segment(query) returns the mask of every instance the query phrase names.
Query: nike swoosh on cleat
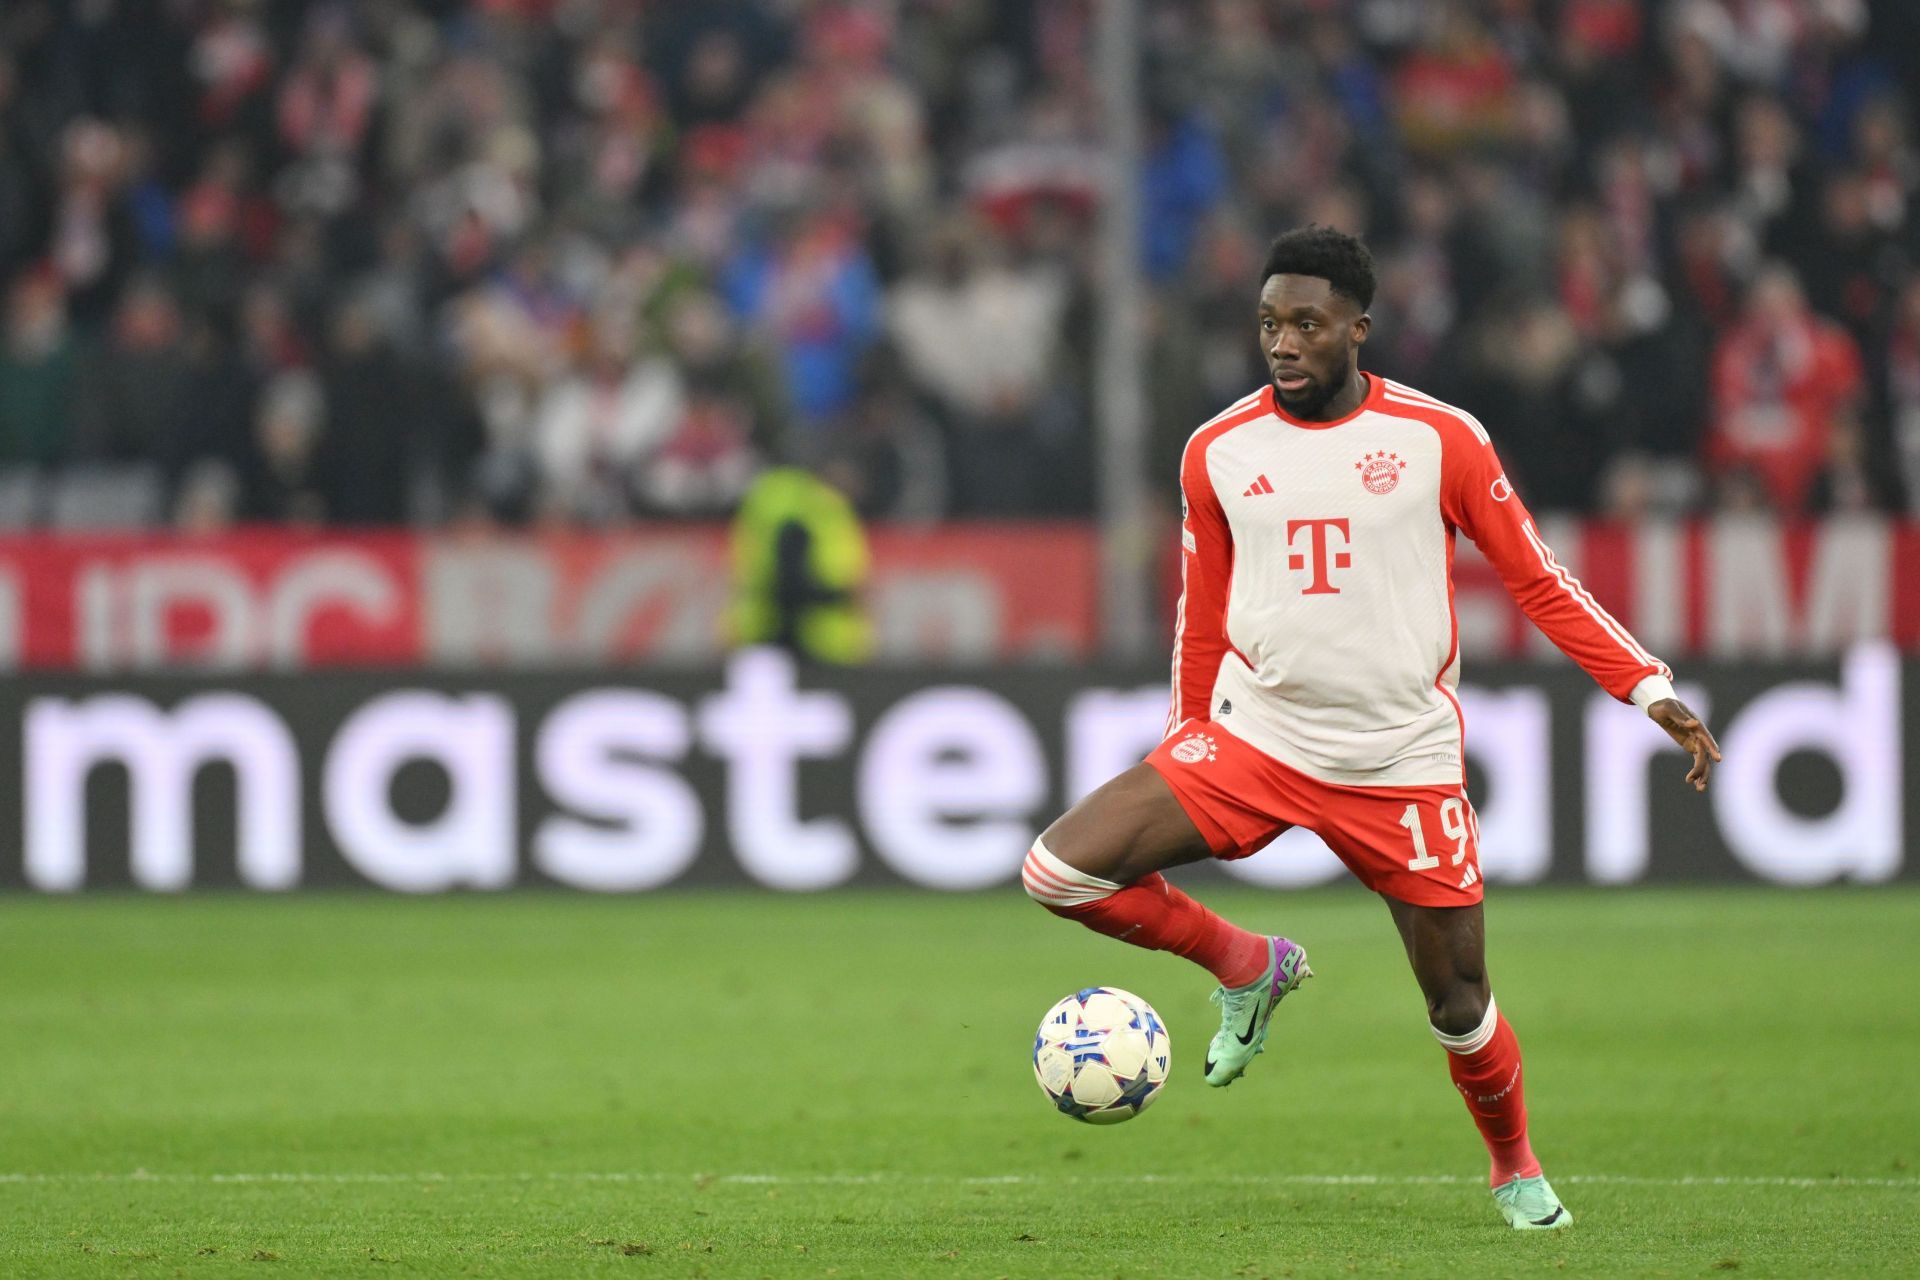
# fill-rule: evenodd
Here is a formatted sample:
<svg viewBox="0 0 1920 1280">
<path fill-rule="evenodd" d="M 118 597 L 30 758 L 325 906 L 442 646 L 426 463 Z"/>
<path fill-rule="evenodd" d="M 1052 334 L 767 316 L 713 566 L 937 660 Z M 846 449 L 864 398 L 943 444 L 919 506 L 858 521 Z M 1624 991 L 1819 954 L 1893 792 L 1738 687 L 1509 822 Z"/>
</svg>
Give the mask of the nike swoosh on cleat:
<svg viewBox="0 0 1920 1280">
<path fill-rule="evenodd" d="M 1559 1220 L 1565 1211 L 1563 1206 L 1557 1206 L 1551 1215 L 1545 1218 L 1532 1220 L 1533 1225 L 1543 1227 L 1548 1226 Z"/>
<path fill-rule="evenodd" d="M 1256 1006 L 1251 1017 L 1247 1031 L 1243 1034 L 1239 1034 L 1237 1038 L 1243 1046 L 1250 1044 L 1260 1024 L 1260 1009 Z"/>
</svg>

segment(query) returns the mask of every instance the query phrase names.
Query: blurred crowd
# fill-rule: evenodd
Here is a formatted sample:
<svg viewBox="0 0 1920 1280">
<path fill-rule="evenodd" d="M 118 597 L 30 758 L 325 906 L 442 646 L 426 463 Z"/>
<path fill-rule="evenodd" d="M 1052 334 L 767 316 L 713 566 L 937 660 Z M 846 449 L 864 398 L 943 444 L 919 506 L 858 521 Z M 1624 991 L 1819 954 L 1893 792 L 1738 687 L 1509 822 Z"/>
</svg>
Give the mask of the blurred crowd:
<svg viewBox="0 0 1920 1280">
<path fill-rule="evenodd" d="M 1093 354 L 1101 295 L 1093 252 L 1103 117 L 1089 0 L 11 0 L 0 8 L 0 525 L 150 523 L 207 531 L 240 520 L 347 524 L 620 520 L 723 515 L 763 467 L 794 461 L 836 476 L 870 517 L 1078 515 L 1093 510 Z M 1366 365 L 1468 407 L 1484 421 L 1534 507 L 1632 517 L 1651 511 L 1920 509 L 1920 153 L 1914 145 L 1920 6 L 1903 0 L 1144 0 L 1143 258 L 1157 487 L 1171 494 L 1178 450 L 1193 426 L 1263 381 L 1250 312 L 1267 239 L 1314 220 L 1366 235 L 1382 275 Z"/>
</svg>

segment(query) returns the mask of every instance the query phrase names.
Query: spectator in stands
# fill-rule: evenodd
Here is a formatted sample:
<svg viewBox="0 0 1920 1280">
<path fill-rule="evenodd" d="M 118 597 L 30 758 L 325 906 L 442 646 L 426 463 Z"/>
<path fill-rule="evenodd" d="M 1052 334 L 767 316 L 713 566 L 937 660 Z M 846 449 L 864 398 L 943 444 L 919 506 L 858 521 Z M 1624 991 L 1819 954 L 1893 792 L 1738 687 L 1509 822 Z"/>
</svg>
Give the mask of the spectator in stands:
<svg viewBox="0 0 1920 1280">
<path fill-rule="evenodd" d="M 173 294 L 158 280 L 150 277 L 133 281 L 120 299 L 109 336 L 84 359 L 75 402 L 72 456 L 79 459 L 123 463 L 147 461 L 173 467 L 192 428 L 192 418 L 202 409 L 191 401 L 192 377 L 182 314 Z"/>
<path fill-rule="evenodd" d="M 1896 312 L 1879 364 L 1877 396 L 1882 417 L 1886 423 L 1890 458 L 1886 459 L 1898 469 L 1909 513 L 1920 515 L 1920 275 L 1910 276 L 1899 294 Z"/>
<path fill-rule="evenodd" d="M 1734 116 L 1733 206 L 1765 252 L 1773 256 L 1790 257 L 1794 246 L 1818 239 L 1817 195 L 1813 176 L 1802 154 L 1800 131 L 1782 102 L 1773 96 L 1756 94 L 1739 103 Z"/>
<path fill-rule="evenodd" d="M 860 398 L 835 443 L 843 466 L 860 477 L 855 501 L 862 517 L 924 524 L 945 515 L 951 509 L 945 436 L 923 408 L 893 359 L 876 359 L 867 372 Z"/>
<path fill-rule="evenodd" d="M 763 457 L 784 453 L 792 427 L 781 374 L 762 347 L 751 341 L 719 297 L 706 288 L 687 288 L 662 302 L 664 343 L 670 356 L 687 377 L 726 391 L 738 399 L 749 424 L 749 444 Z"/>
<path fill-rule="evenodd" d="M 802 20 L 798 45 L 800 82 L 806 97 L 831 104 L 828 125 L 834 145 L 861 159 L 854 165 L 865 204 L 897 234 L 917 221 L 931 192 L 932 176 L 924 143 L 924 109 L 918 94 L 890 65 L 890 49 L 897 37 L 896 20 L 888 7 L 820 3 Z"/>
<path fill-rule="evenodd" d="M 238 343 L 241 356 L 256 378 L 264 379 L 276 373 L 309 365 L 312 357 L 310 345 L 294 314 L 285 290 L 276 281 L 260 280 L 249 286 L 240 303 L 240 331 Z"/>
<path fill-rule="evenodd" d="M 1512 479 L 1529 504 L 1552 510 L 1588 510 L 1596 499 L 1595 487 L 1609 442 L 1620 433 L 1621 373 L 1605 355 L 1583 340 L 1569 313 L 1546 298 L 1519 296 L 1490 309 L 1463 350 L 1458 372 L 1466 378 L 1455 397 L 1483 414 Z"/>
<path fill-rule="evenodd" d="M 1811 312 L 1792 269 L 1777 261 L 1764 267 L 1750 289 L 1740 322 L 1722 338 L 1712 360 L 1713 416 L 1703 456 L 1710 470 L 1751 470 L 1777 509 L 1791 514 L 1804 510 L 1812 483 L 1834 450 L 1834 432 L 1854 428 L 1864 386 L 1861 357 L 1853 340 L 1838 325 Z"/>
<path fill-rule="evenodd" d="M 666 304 L 665 331 L 667 351 L 675 366 L 684 371 L 688 396 L 667 438 L 647 464 L 639 486 L 649 509 L 676 515 L 718 515 L 734 509 L 762 459 L 786 448 L 789 428 L 777 372 L 747 343 L 722 302 L 706 289 L 687 289 Z"/>
<path fill-rule="evenodd" d="M 21 90 L 15 63 L 0 46 L 0 280 L 10 279 L 39 249 L 45 234 L 45 197 L 39 189 L 34 156 L 24 123 L 27 104 L 21 101 Z"/>
<path fill-rule="evenodd" d="M 1902 480 L 1897 468 L 1886 466 L 1870 452 L 1866 430 L 1856 418 L 1839 421 L 1828 438 L 1828 453 L 1810 488 L 1808 509 L 1820 515 L 1862 514 L 1900 509 L 1903 504 Z"/>
<path fill-rule="evenodd" d="M 233 334 L 233 316 L 229 311 L 188 317 L 184 349 L 187 378 L 184 401 L 189 408 L 181 438 L 174 444 L 173 455 L 189 469 L 204 463 L 220 468 L 229 481 L 223 496 L 236 513 L 242 503 L 244 475 L 252 455 L 255 410 L 262 379 L 239 350 Z"/>
<path fill-rule="evenodd" d="M 231 467 L 218 459 L 202 459 L 189 467 L 181 478 L 173 508 L 173 526 L 179 533 L 189 536 L 203 537 L 222 533 L 230 529 L 239 514 L 241 497 L 239 478 Z"/>
<path fill-rule="evenodd" d="M 535 450 L 540 464 L 545 507 L 553 514 L 595 522 L 614 520 L 630 512 L 640 483 L 640 468 L 669 440 L 687 413 L 686 387 L 676 367 L 658 352 L 638 350 L 634 321 L 625 311 L 604 309 L 591 320 L 586 349 L 570 372 L 560 379 L 541 397 L 533 425 Z"/>
<path fill-rule="evenodd" d="M 1410 175 L 1403 189 L 1403 234 L 1377 257 L 1380 267 L 1379 313 L 1392 319 L 1370 335 L 1370 351 L 1399 377 L 1421 386 L 1459 318 L 1450 246 L 1455 226 L 1456 200 L 1448 184 L 1434 171 L 1424 170 Z"/>
<path fill-rule="evenodd" d="M 862 242 L 852 210 L 819 202 L 782 211 L 765 237 L 743 245 L 726 267 L 724 288 L 735 313 L 769 340 L 780 355 L 793 408 L 803 424 L 818 424 L 849 408 L 856 393 L 858 367 L 880 333 L 881 297 L 876 269 Z"/>
<path fill-rule="evenodd" d="M 341 304 L 332 318 L 326 354 L 318 372 L 326 413 L 318 459 L 326 497 L 326 519 L 334 524 L 387 525 L 405 521 L 420 462 L 416 446 L 424 416 L 410 374 L 377 329 L 372 311 L 363 300 L 350 298 Z"/>
<path fill-rule="evenodd" d="M 1516 76 L 1510 54 L 1496 41 L 1473 9 L 1463 4 L 1437 5 L 1438 15 L 1425 23 L 1425 38 L 1400 64 L 1393 80 L 1393 96 L 1400 135 L 1415 149 L 1435 152 L 1456 150 L 1468 145 L 1504 142 L 1513 134 Z"/>
<path fill-rule="evenodd" d="M 1041 509 L 1044 483 L 1034 420 L 1045 398 L 1069 300 L 1066 280 L 1043 266 L 1015 270 L 1007 244 L 984 223 L 967 221 L 951 223 L 939 233 L 921 268 L 898 283 L 888 301 L 888 325 L 907 374 L 943 416 L 948 427 L 955 510 L 965 514 L 1010 514 Z"/>
<path fill-rule="evenodd" d="M 266 384 L 259 401 L 241 508 L 246 519 L 315 526 L 327 518 L 327 485 L 319 455 L 326 410 L 320 381 L 307 371 L 288 371 L 276 375 Z"/>
<path fill-rule="evenodd" d="M 134 218 L 125 196 L 128 154 L 121 134 L 109 124 L 87 117 L 76 117 L 61 131 L 59 187 L 53 201 L 51 230 L 46 247 L 49 259 L 63 286 L 75 321 L 88 326 L 108 316 L 137 259 L 139 250 Z"/>
<path fill-rule="evenodd" d="M 753 416 L 746 402 L 725 381 L 709 376 L 694 375 L 687 380 L 686 399 L 670 434 L 644 468 L 637 482 L 641 499 L 650 510 L 685 516 L 717 516 L 734 506 L 754 477 L 758 456 L 752 446 Z"/>
<path fill-rule="evenodd" d="M 58 273 L 44 266 L 21 273 L 8 294 L 4 343 L 0 345 L 0 460 L 10 465 L 54 463 L 65 459 L 70 447 L 77 352 L 68 324 L 64 291 Z"/>
<path fill-rule="evenodd" d="M 177 242 L 169 270 L 184 307 L 198 313 L 227 310 L 236 306 L 243 291 L 249 267 L 242 235 L 252 235 L 256 255 L 268 251 L 279 218 L 273 204 L 248 191 L 252 178 L 243 144 L 230 139 L 212 151 L 199 177 L 184 191 L 176 206 Z"/>
<path fill-rule="evenodd" d="M 1200 226 L 1227 194 L 1227 176 L 1220 146 L 1211 124 L 1171 85 L 1159 86 L 1147 106 L 1148 127 L 1141 181 L 1145 269 L 1150 278 L 1164 282 L 1184 269 Z"/>
<path fill-rule="evenodd" d="M 1864 103 L 1855 115 L 1851 132 L 1852 157 L 1866 187 L 1867 216 L 1882 233 L 1896 236 L 1910 232 L 1913 201 L 1920 190 L 1920 156 L 1913 147 L 1907 109 L 1899 94 L 1883 87 Z"/>
</svg>

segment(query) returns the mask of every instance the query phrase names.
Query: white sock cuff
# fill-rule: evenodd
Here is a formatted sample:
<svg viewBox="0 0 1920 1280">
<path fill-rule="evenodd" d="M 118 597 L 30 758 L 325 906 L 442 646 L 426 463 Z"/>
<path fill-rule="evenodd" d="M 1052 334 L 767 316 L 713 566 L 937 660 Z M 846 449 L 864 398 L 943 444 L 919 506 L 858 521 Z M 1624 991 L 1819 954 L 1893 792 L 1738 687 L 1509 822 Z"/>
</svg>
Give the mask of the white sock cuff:
<svg viewBox="0 0 1920 1280">
<path fill-rule="evenodd" d="M 1125 886 L 1076 870 L 1053 855 L 1040 839 L 1036 839 L 1023 865 L 1022 880 L 1027 893 L 1035 900 L 1051 906 L 1075 906 L 1103 899 L 1121 890 Z"/>
<path fill-rule="evenodd" d="M 1494 1035 L 1498 1020 L 1497 1006 L 1490 994 L 1486 1012 L 1482 1021 L 1473 1031 L 1458 1035 L 1447 1034 L 1436 1027 L 1429 1027 L 1435 1037 L 1450 1053 L 1461 1055 L 1473 1054 L 1484 1048 Z"/>
</svg>

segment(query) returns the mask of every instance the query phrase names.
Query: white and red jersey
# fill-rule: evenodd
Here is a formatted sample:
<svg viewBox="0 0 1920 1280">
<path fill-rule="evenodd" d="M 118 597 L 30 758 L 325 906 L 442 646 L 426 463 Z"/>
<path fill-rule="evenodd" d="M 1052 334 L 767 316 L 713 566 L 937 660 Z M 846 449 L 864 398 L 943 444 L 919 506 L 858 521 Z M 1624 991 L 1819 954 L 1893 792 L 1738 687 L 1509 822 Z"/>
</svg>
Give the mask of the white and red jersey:
<svg viewBox="0 0 1920 1280">
<path fill-rule="evenodd" d="M 1670 674 L 1554 558 L 1509 482 L 1483 428 L 1472 416 L 1403 385 L 1370 374 L 1367 395 L 1355 412 L 1327 423 L 1296 420 L 1277 404 L 1271 384 L 1227 409 L 1192 435 L 1183 454 L 1183 591 L 1177 617 L 1169 732 L 1188 719 L 1211 719 L 1278 760 L 1323 781 L 1352 785 L 1404 786 L 1455 783 L 1464 777 L 1463 718 L 1454 692 L 1459 672 L 1458 630 L 1453 605 L 1452 560 L 1456 531 L 1472 538 L 1530 619 L 1614 697 L 1644 703 L 1670 694 Z"/>
</svg>

